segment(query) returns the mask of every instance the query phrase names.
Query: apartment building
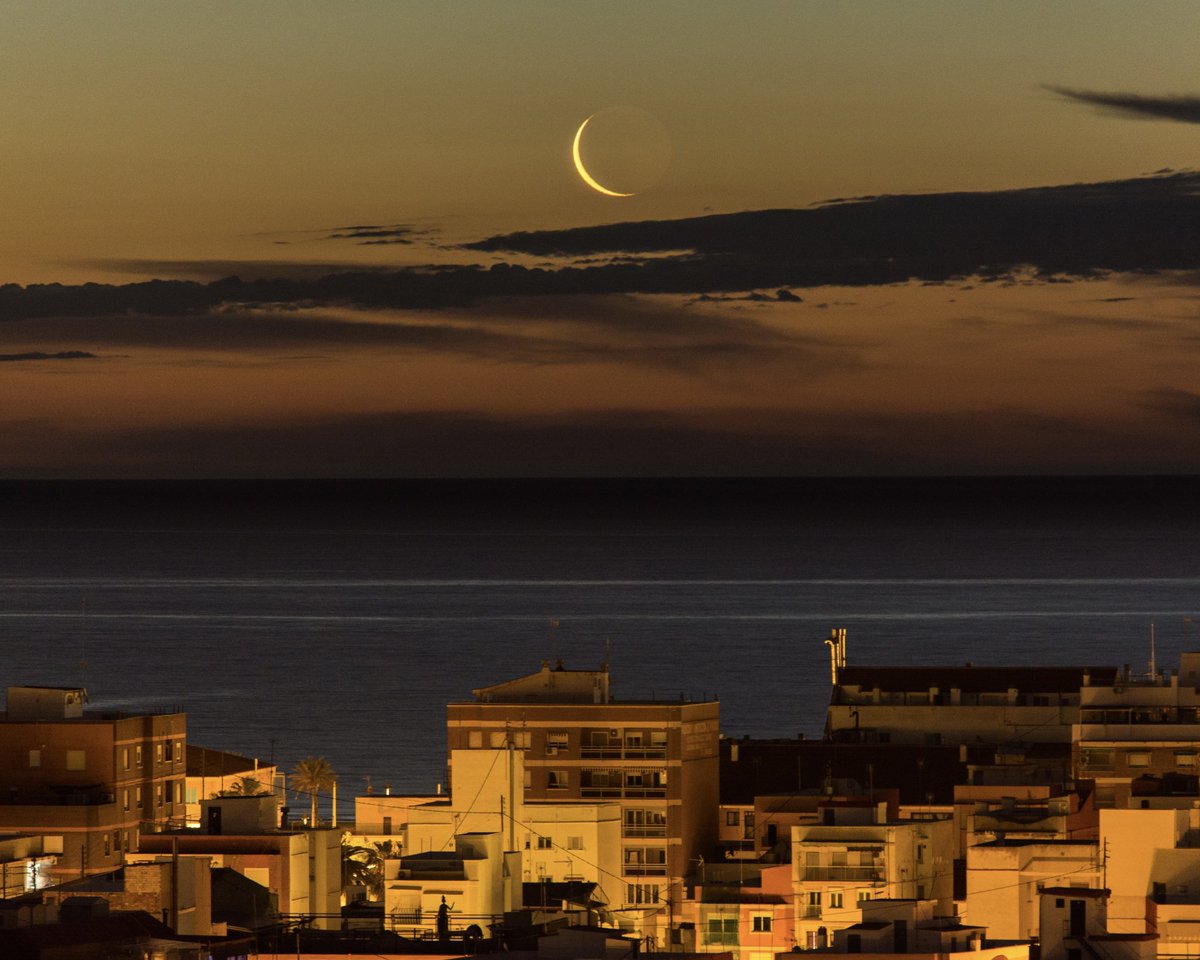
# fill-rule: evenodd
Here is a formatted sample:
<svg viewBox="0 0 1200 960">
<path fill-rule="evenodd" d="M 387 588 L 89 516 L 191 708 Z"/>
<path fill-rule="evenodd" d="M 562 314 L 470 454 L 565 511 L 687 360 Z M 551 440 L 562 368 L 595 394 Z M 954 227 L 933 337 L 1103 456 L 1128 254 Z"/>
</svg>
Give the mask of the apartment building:
<svg viewBox="0 0 1200 960">
<path fill-rule="evenodd" d="M 958 743 L 1070 743 L 1073 724 L 1079 721 L 1081 688 L 1112 683 L 1118 672 L 1113 667 L 971 667 L 930 666 L 843 666 L 837 673 L 827 714 L 826 739 L 849 742 L 951 744 Z"/>
<path fill-rule="evenodd" d="M 614 906 L 659 913 L 682 896 L 683 879 L 699 858 L 715 846 L 719 766 L 719 704 L 715 701 L 629 701 L 613 698 L 607 665 L 598 670 L 566 670 L 560 661 L 555 667 L 544 661 L 540 672 L 473 691 L 474 700 L 448 705 L 448 741 L 449 751 L 495 749 L 510 744 L 524 756 L 524 800 L 559 803 L 610 801 L 619 806 L 622 894 Z M 456 788 L 451 765 L 452 792 Z"/>
<path fill-rule="evenodd" d="M 183 820 L 186 720 L 184 712 L 170 709 L 147 713 L 102 713 L 84 709 L 88 697 L 82 688 L 14 686 L 7 689 L 7 709 L 0 726 L 0 831 L 62 837 L 62 851 L 48 873 L 57 881 L 107 872 L 122 864 L 126 851 L 136 849 L 141 834 Z"/>
<path fill-rule="evenodd" d="M 875 898 L 932 900 L 947 913 L 952 900 L 955 829 L 951 816 L 914 820 L 899 820 L 894 802 L 864 800 L 831 801 L 819 808 L 819 822 L 792 826 L 792 872 L 796 941 L 801 947 L 822 948 L 832 943 L 832 932 L 862 922 L 862 904 Z"/>
<path fill-rule="evenodd" d="M 1187 792 L 1195 796 L 1200 767 L 1200 652 L 1180 654 L 1180 667 L 1168 676 L 1158 672 L 1135 676 L 1127 669 L 1105 684 L 1094 682 L 1081 689 L 1080 715 L 1073 729 L 1073 769 L 1075 777 L 1094 781 L 1097 807 L 1118 808 L 1126 807 L 1136 790 L 1137 781 L 1149 778 L 1180 780 Z"/>
</svg>

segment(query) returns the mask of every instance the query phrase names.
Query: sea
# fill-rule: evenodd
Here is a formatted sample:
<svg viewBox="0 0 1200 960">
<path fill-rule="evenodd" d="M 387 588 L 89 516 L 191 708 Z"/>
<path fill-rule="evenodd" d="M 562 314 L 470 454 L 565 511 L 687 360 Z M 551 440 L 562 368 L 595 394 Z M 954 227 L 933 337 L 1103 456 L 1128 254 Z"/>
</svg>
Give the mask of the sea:
<svg viewBox="0 0 1200 960">
<path fill-rule="evenodd" d="M 472 699 L 472 689 L 539 670 L 543 661 L 583 670 L 609 664 L 617 698 L 665 700 L 718 698 L 724 736 L 820 738 L 830 691 L 828 633 L 846 627 L 848 664 L 1131 664 L 1134 671 L 1176 666 L 1180 650 L 1200 647 L 1200 484 L 1193 478 L 674 480 L 0 482 L 0 681 L 10 684 L 83 685 L 94 709 L 132 712 L 177 707 L 186 710 L 189 742 L 275 762 L 287 771 L 303 756 L 324 756 L 337 772 L 339 817 L 353 817 L 353 797 L 368 790 L 425 793 L 445 788 L 447 703 Z"/>
</svg>

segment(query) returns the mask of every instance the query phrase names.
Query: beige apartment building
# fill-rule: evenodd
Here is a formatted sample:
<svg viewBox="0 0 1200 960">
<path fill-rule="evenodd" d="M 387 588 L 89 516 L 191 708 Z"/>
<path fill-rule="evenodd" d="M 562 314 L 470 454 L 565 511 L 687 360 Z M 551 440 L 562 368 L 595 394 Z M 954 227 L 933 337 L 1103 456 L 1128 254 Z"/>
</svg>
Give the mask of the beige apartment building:
<svg viewBox="0 0 1200 960">
<path fill-rule="evenodd" d="M 1117 671 L 1110 667 L 993 667 L 991 666 L 843 666 L 837 671 L 826 722 L 826 737 L 835 741 L 907 744 L 945 744 L 1070 743 L 1073 725 L 1079 721 L 1081 687 L 1112 683 Z"/>
<path fill-rule="evenodd" d="M 186 714 L 171 710 L 146 714 L 100 713 L 84 709 L 88 697 L 82 688 L 14 686 L 7 689 L 7 709 L 0 730 L 6 748 L 0 752 L 0 832 L 20 832 L 62 838 L 61 854 L 48 872 L 57 881 L 108 872 L 123 863 L 125 852 L 136 849 L 140 834 L 183 820 L 186 724 Z"/>
<path fill-rule="evenodd" d="M 1106 684 L 1092 683 L 1081 690 L 1080 716 L 1073 730 L 1073 767 L 1076 778 L 1094 781 L 1097 808 L 1122 808 L 1129 804 L 1137 780 L 1144 777 L 1175 779 L 1191 796 L 1196 794 L 1196 779 L 1200 772 L 1200 652 L 1185 652 L 1180 654 L 1180 667 L 1166 676 L 1160 672 L 1136 676 L 1127 670 Z"/>
<path fill-rule="evenodd" d="M 863 922 L 863 904 L 876 899 L 933 900 L 940 913 L 949 913 L 953 892 L 953 863 L 955 852 L 955 827 L 950 815 L 929 819 L 898 820 L 894 807 L 887 801 L 831 801 L 818 809 L 818 822 L 792 826 L 792 871 L 796 943 L 810 950 L 829 946 L 835 931 Z"/>
<path fill-rule="evenodd" d="M 683 879 L 700 856 L 716 843 L 719 763 L 719 704 L 715 701 L 623 701 L 612 698 L 609 670 L 566 670 L 560 662 L 553 669 L 547 661 L 537 673 L 473 691 L 475 700 L 448 705 L 448 751 L 495 749 L 508 746 L 523 753 L 524 800 L 546 803 L 613 802 L 619 807 L 621 902 L 611 906 L 667 913 L 683 896 Z M 451 768 L 452 792 L 458 792 Z"/>
</svg>

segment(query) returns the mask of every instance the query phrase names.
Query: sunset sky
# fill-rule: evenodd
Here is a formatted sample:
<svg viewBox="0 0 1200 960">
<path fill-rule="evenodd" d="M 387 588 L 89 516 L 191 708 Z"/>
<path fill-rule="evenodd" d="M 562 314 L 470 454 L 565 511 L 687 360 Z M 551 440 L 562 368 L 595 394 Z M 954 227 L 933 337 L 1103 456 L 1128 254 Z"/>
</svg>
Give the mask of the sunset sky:
<svg viewBox="0 0 1200 960">
<path fill-rule="evenodd" d="M 0 477 L 142 477 L 1005 474 L 1200 472 L 1200 4 L 1179 2 L 706 2 L 453 2 L 308 0 L 164 3 L 45 0 L 4 4 L 0 53 Z M 572 161 L 572 138 L 593 114 L 579 148 L 595 180 L 632 198 L 605 197 L 582 181 Z"/>
</svg>

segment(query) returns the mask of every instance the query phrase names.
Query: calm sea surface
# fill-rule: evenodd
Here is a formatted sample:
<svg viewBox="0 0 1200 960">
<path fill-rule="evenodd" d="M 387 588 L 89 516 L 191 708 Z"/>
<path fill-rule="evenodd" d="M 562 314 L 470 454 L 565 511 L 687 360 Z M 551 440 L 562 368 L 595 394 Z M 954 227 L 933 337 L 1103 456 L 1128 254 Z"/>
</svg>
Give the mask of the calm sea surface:
<svg viewBox="0 0 1200 960">
<path fill-rule="evenodd" d="M 1181 649 L 1200 646 L 1191 617 L 1200 618 L 1200 523 L 1189 513 L 1141 519 L 971 516 L 804 516 L 703 519 L 533 518 L 403 521 L 345 525 L 310 516 L 293 523 L 166 523 L 132 509 L 100 525 L 10 514 L 0 527 L 0 673 L 3 683 L 85 684 L 94 707 L 130 710 L 179 704 L 188 712 L 189 741 L 290 764 L 307 754 L 325 755 L 338 772 L 343 817 L 365 785 L 429 792 L 444 778 L 445 703 L 470 698 L 472 688 L 535 671 L 544 657 L 587 669 L 609 660 L 618 696 L 638 698 L 720 697 L 723 729 L 730 736 L 819 736 L 829 689 L 827 650 L 822 641 L 832 627 L 847 627 L 850 663 L 1129 664 L 1145 669 L 1153 621 L 1160 665 L 1173 666 Z"/>
</svg>

